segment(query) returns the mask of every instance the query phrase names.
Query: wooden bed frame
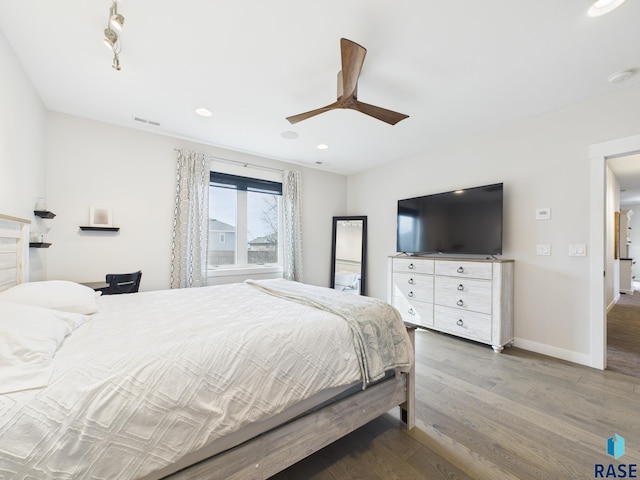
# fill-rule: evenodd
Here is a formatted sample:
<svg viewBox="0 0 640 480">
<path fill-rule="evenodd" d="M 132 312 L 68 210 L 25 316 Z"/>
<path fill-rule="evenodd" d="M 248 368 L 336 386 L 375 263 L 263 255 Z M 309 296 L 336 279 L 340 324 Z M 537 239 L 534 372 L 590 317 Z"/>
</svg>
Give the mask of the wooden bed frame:
<svg viewBox="0 0 640 480">
<path fill-rule="evenodd" d="M 4 290 L 23 282 L 28 281 L 28 268 L 29 228 L 30 220 L 23 219 L 6 215 L 0 214 L 0 291 Z"/>
<path fill-rule="evenodd" d="M 313 412 L 277 427 L 246 442 L 165 477 L 172 480 L 217 479 L 262 479 L 270 477 L 346 435 L 397 406 L 401 407 L 401 415 L 408 430 L 415 426 L 415 372 L 413 366 L 409 373 L 394 376 Z M 0 214 L 0 291 L 28 280 L 28 227 L 31 221 Z M 415 326 L 407 324 L 407 329 L 413 347 Z"/>
</svg>

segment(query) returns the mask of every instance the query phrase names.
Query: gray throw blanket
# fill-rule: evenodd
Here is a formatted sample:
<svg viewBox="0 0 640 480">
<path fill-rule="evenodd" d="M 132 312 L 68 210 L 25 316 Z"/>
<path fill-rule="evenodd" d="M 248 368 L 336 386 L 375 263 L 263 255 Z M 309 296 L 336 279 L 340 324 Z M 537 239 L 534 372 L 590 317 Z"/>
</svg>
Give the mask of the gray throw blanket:
<svg viewBox="0 0 640 480">
<path fill-rule="evenodd" d="M 386 302 L 370 297 L 348 294 L 330 289 L 282 279 L 272 280 L 247 280 L 246 283 L 266 293 L 326 311 L 339 316 L 346 320 L 352 332 L 355 347 L 359 358 L 363 381 L 363 389 L 368 384 L 384 377 L 386 371 L 393 370 L 408 372 L 413 362 L 413 351 L 408 334 L 398 311 Z"/>
</svg>

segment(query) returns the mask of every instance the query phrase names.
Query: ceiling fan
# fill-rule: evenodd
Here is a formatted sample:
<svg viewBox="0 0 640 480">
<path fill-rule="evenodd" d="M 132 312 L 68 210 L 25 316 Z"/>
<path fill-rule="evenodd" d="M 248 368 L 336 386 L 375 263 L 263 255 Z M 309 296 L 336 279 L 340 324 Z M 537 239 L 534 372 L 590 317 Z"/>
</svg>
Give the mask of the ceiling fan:
<svg viewBox="0 0 640 480">
<path fill-rule="evenodd" d="M 362 102 L 357 99 L 357 84 L 366 54 L 366 49 L 360 45 L 345 38 L 340 38 L 342 69 L 338 74 L 338 101 L 324 107 L 296 115 L 287 117 L 288 121 L 293 124 L 325 112 L 336 109 L 352 109 L 360 112 L 392 125 L 394 125 L 409 116 Z"/>
</svg>

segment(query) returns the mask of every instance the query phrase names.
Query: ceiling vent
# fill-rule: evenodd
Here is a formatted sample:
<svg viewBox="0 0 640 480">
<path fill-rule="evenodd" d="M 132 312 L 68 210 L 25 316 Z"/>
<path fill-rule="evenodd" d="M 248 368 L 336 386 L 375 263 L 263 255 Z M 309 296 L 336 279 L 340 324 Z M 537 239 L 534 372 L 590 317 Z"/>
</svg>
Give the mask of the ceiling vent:
<svg viewBox="0 0 640 480">
<path fill-rule="evenodd" d="M 153 121 L 144 119 L 139 117 L 133 117 L 134 120 L 139 122 L 148 124 L 154 126 L 160 126 L 160 123 L 158 122 Z"/>
</svg>

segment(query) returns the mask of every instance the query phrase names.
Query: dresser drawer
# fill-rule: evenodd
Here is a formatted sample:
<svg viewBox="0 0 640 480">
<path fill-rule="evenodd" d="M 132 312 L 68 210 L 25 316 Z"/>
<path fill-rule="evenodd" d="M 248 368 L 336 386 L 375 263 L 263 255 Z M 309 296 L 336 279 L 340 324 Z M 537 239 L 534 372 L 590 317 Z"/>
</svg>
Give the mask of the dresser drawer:
<svg viewBox="0 0 640 480">
<path fill-rule="evenodd" d="M 439 305 L 488 314 L 492 314 L 492 282 L 487 280 L 435 276 L 435 285 L 434 302 Z"/>
<path fill-rule="evenodd" d="M 435 274 L 440 275 L 464 278 L 492 279 L 492 264 L 487 262 L 444 261 L 440 260 L 435 260 Z"/>
<path fill-rule="evenodd" d="M 433 304 L 410 299 L 403 297 L 393 297 L 392 302 L 393 306 L 399 310 L 403 320 L 420 326 L 433 327 Z"/>
<path fill-rule="evenodd" d="M 433 324 L 435 328 L 451 334 L 486 343 L 492 342 L 492 327 L 491 316 L 474 312 L 463 311 L 456 309 L 435 305 L 434 308 L 434 317 Z"/>
<path fill-rule="evenodd" d="M 430 303 L 433 303 L 434 289 L 434 277 L 429 275 L 398 273 L 393 273 L 393 295 Z"/>
<path fill-rule="evenodd" d="M 429 274 L 433 274 L 434 270 L 434 260 L 430 260 L 406 258 L 393 258 L 393 271 L 396 272 L 418 273 Z"/>
</svg>

